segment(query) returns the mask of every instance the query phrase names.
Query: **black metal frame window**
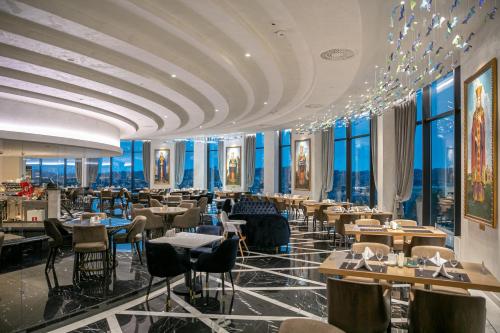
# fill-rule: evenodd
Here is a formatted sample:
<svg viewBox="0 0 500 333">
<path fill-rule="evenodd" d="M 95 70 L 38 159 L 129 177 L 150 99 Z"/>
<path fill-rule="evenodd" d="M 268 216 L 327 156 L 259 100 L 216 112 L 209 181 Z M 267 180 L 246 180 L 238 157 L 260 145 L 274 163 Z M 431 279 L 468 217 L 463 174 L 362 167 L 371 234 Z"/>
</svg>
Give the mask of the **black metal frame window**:
<svg viewBox="0 0 500 333">
<path fill-rule="evenodd" d="M 32 173 L 32 177 L 31 181 L 33 185 L 41 186 L 42 185 L 52 181 L 60 186 L 78 185 L 69 181 L 68 180 L 68 174 L 73 174 L 73 172 L 68 173 L 68 160 L 73 161 L 72 164 L 76 159 L 50 158 L 43 159 L 41 158 L 24 158 L 25 164 L 31 166 Z M 52 165 L 52 170 L 46 170 L 43 168 L 48 168 L 49 165 L 56 163 L 62 167 L 62 170 L 55 170 L 57 167 L 57 165 Z M 78 180 L 78 184 L 80 184 L 81 180 Z M 76 177 L 71 177 L 69 178 L 73 179 Z"/>
<path fill-rule="evenodd" d="M 291 131 L 287 129 L 279 131 L 279 193 L 291 193 L 291 169 L 292 165 L 291 138 Z"/>
<path fill-rule="evenodd" d="M 335 135 L 334 146 L 334 186 L 332 191 L 327 194 L 329 198 L 341 201 L 346 200 L 360 204 L 364 204 L 373 207 L 376 201 L 376 194 L 371 159 L 371 144 L 370 139 L 371 135 L 370 130 L 371 118 L 363 126 L 359 126 L 357 123 L 349 122 L 344 125 L 339 123 L 334 126 Z M 366 190 L 370 191 L 367 196 Z"/>
</svg>

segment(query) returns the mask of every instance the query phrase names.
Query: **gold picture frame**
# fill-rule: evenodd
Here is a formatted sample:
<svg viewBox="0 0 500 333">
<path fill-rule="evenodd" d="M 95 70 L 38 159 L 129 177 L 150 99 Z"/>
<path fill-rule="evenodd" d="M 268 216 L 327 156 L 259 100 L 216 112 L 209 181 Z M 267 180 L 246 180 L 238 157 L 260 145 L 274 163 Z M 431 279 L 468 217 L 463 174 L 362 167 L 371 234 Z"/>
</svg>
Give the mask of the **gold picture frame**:
<svg viewBox="0 0 500 333">
<path fill-rule="evenodd" d="M 226 147 L 226 158 L 225 162 L 226 168 L 225 167 L 226 175 L 225 179 L 226 183 L 226 186 L 241 186 L 241 146 L 235 146 L 231 147 Z"/>
<path fill-rule="evenodd" d="M 312 169 L 311 156 L 311 139 L 304 139 L 302 140 L 296 140 L 294 143 L 293 167 L 294 181 L 294 189 L 299 190 L 303 190 L 310 191 L 311 187 L 311 173 Z"/>
<path fill-rule="evenodd" d="M 160 149 L 155 149 L 154 154 L 154 185 L 170 185 L 170 149 L 162 148 Z"/>
<path fill-rule="evenodd" d="M 498 166 L 497 145 L 498 136 L 497 111 L 497 59 L 495 57 L 483 66 L 473 75 L 464 81 L 464 188 L 464 216 L 471 221 L 480 223 L 483 230 L 485 225 L 496 228 L 497 224 L 497 202 L 498 198 L 497 187 Z"/>
</svg>

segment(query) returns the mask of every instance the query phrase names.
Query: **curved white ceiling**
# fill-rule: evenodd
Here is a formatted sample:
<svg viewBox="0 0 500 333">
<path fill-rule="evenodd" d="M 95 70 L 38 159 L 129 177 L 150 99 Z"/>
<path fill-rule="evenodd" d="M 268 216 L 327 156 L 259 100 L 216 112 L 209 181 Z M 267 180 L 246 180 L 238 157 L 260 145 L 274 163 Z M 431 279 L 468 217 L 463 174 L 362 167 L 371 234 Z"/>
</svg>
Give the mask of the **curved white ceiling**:
<svg viewBox="0 0 500 333">
<path fill-rule="evenodd" d="M 322 106 L 344 97 L 350 87 L 358 85 L 364 78 L 361 74 L 380 57 L 373 50 L 384 43 L 379 37 L 385 17 L 377 14 L 387 12 L 388 1 L 292 0 L 95 0 L 77 1 L 55 0 L 0 0 L 0 99 L 13 99 L 91 117 L 108 123 L 118 129 L 121 138 L 157 138 L 274 129 L 315 114 L 318 110 L 305 105 Z M 355 57 L 341 62 L 324 61 L 319 53 L 332 48 L 346 48 L 354 51 Z"/>
</svg>

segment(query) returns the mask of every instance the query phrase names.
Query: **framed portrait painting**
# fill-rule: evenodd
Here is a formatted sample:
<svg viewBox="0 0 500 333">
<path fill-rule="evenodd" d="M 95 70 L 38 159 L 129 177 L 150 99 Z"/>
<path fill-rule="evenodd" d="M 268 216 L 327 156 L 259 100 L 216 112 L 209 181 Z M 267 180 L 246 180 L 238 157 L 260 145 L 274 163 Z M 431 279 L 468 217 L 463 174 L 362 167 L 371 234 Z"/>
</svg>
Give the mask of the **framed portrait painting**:
<svg viewBox="0 0 500 333">
<path fill-rule="evenodd" d="M 170 185 L 170 149 L 156 149 L 154 155 L 154 183 L 158 185 Z"/>
<path fill-rule="evenodd" d="M 464 140 L 464 181 L 465 185 L 464 206 L 465 217 L 473 221 L 496 228 L 497 219 L 497 122 L 497 60 L 494 58 L 464 82 L 465 109 L 464 116 L 465 123 L 464 128 L 465 135 Z"/>
<path fill-rule="evenodd" d="M 296 140 L 294 147 L 294 188 L 298 190 L 310 190 L 311 186 L 311 150 L 310 139 L 305 139 L 303 140 Z"/>
<path fill-rule="evenodd" d="M 237 146 L 235 147 L 226 147 L 226 186 L 241 186 L 241 146 Z"/>
</svg>

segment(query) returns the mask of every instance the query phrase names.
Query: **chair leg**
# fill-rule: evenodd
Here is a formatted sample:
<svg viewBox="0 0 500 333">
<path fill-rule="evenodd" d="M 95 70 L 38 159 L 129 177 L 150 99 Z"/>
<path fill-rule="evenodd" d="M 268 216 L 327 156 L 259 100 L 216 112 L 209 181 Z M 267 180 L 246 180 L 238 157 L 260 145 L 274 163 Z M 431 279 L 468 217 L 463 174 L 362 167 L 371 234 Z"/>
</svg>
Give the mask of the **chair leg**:
<svg viewBox="0 0 500 333">
<path fill-rule="evenodd" d="M 221 273 L 222 287 L 222 294 L 225 295 L 225 286 L 224 277 L 224 273 Z"/>
<path fill-rule="evenodd" d="M 232 287 L 232 290 L 234 294 L 234 284 L 231 270 L 229 270 L 229 274 Z"/>
<path fill-rule="evenodd" d="M 170 283 L 170 279 L 168 278 L 166 279 L 167 287 L 167 306 L 169 310 L 170 308 L 171 292 Z"/>
<path fill-rule="evenodd" d="M 115 265 L 116 261 L 117 244 L 114 241 L 113 243 L 113 266 Z"/>
<path fill-rule="evenodd" d="M 49 272 L 48 271 L 50 267 L 50 265 L 53 249 L 51 246 L 49 249 L 49 253 L 47 259 L 46 265 L 45 268 L 45 272 Z"/>
<path fill-rule="evenodd" d="M 135 244 L 138 256 L 139 256 L 140 264 L 143 265 L 142 259 L 142 255 L 139 242 L 136 242 Z"/>
<path fill-rule="evenodd" d="M 244 257 L 244 256 L 241 244 L 241 238 L 238 243 L 238 245 L 240 252 L 241 256 Z"/>
<path fill-rule="evenodd" d="M 52 270 L 56 269 L 55 268 L 55 261 L 59 248 L 57 247 L 56 246 L 53 250 L 52 258 L 51 263 L 50 265 Z"/>
<path fill-rule="evenodd" d="M 79 264 L 79 255 L 78 253 L 74 253 L 74 257 L 73 274 L 73 283 L 76 284 L 77 278 L 77 272 Z"/>
<path fill-rule="evenodd" d="M 152 284 L 153 278 L 151 275 L 149 282 L 147 291 L 146 300 L 147 301 L 149 296 Z"/>
</svg>

